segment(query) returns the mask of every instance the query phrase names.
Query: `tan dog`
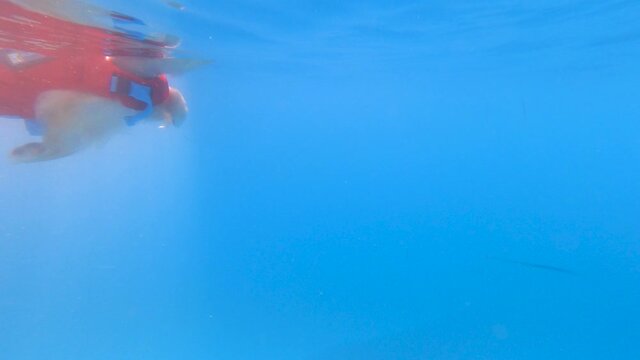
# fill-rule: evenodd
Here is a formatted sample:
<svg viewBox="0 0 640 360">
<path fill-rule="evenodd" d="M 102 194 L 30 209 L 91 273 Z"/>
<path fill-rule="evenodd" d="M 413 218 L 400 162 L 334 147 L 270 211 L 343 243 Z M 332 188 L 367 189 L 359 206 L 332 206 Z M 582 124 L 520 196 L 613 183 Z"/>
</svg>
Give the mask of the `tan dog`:
<svg viewBox="0 0 640 360">
<path fill-rule="evenodd" d="M 78 0 L 0 0 L 0 65 L 0 116 L 25 119 L 30 130 L 37 129 L 33 134 L 42 135 L 42 141 L 31 143 L 15 148 L 10 157 L 17 162 L 30 162 L 50 160 L 67 156 L 96 144 L 102 144 L 119 131 L 141 122 L 179 126 L 185 119 L 187 112 L 186 102 L 179 91 L 170 87 L 166 74 L 179 75 L 210 62 L 200 60 L 171 58 L 170 53 L 177 45 L 176 37 L 166 36 L 137 38 L 138 34 L 126 31 L 126 24 L 139 24 L 139 20 L 90 5 Z M 102 24 L 102 20 L 112 21 L 114 27 Z"/>
<path fill-rule="evenodd" d="M 124 118 L 135 115 L 136 111 L 112 99 L 74 91 L 62 90 L 52 90 L 41 94 L 36 103 L 35 108 L 36 117 L 43 130 L 42 142 L 31 143 L 15 148 L 11 153 L 11 158 L 17 162 L 31 162 L 51 160 L 67 156 L 97 144 L 103 144 L 113 135 L 127 128 Z M 188 111 L 185 99 L 178 90 L 170 88 L 170 95 L 166 101 L 154 107 L 153 112 L 143 121 L 155 123 L 162 127 L 172 124 L 178 126 L 182 124 Z"/>
</svg>

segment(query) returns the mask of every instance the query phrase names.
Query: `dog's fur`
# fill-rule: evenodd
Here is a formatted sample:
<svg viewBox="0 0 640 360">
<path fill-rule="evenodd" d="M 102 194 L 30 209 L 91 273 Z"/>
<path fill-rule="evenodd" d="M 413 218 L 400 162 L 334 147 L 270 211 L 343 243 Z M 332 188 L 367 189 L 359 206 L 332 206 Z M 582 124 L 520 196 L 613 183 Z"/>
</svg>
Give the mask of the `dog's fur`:
<svg viewBox="0 0 640 360">
<path fill-rule="evenodd" d="M 38 99 L 35 105 L 36 120 L 42 125 L 44 131 L 42 141 L 31 143 L 15 148 L 11 153 L 11 158 L 17 162 L 31 162 L 51 160 L 67 156 L 91 146 L 106 142 L 112 135 L 126 128 L 124 118 L 135 114 L 135 110 L 126 107 L 119 102 L 111 99 L 73 91 L 61 90 L 44 92 Z M 172 123 L 179 124 L 184 120 L 187 112 L 186 102 L 178 90 L 171 88 L 169 99 L 162 104 L 156 106 L 148 121 L 154 121 L 160 124 Z"/>
</svg>

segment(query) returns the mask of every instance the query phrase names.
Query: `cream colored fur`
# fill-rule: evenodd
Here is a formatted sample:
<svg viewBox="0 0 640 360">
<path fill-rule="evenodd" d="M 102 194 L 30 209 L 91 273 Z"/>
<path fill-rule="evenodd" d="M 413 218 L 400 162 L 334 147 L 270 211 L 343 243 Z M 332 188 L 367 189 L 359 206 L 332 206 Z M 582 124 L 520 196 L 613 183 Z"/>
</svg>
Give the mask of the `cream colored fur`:
<svg viewBox="0 0 640 360">
<path fill-rule="evenodd" d="M 36 120 L 43 124 L 44 132 L 41 142 L 29 143 L 14 149 L 11 154 L 11 158 L 17 162 L 32 162 L 52 160 L 70 155 L 91 146 L 104 143 L 117 132 L 126 129 L 125 117 L 135 115 L 136 111 L 126 107 L 118 101 L 79 92 L 63 90 L 52 90 L 44 93 L 39 97 L 35 106 Z M 185 120 L 188 110 L 185 99 L 177 89 L 170 88 L 169 98 L 163 103 L 155 106 L 153 112 L 145 121 L 164 126 L 180 126 Z"/>
<path fill-rule="evenodd" d="M 134 115 L 134 110 L 125 107 L 118 102 L 104 98 L 72 91 L 65 91 L 57 90 L 44 93 L 39 97 L 36 106 L 36 117 L 44 126 L 45 131 L 41 143 L 32 143 L 24 145 L 13 150 L 11 156 L 16 162 L 29 162 L 50 160 L 67 156 L 93 145 L 105 142 L 115 133 L 125 128 L 124 117 Z"/>
</svg>

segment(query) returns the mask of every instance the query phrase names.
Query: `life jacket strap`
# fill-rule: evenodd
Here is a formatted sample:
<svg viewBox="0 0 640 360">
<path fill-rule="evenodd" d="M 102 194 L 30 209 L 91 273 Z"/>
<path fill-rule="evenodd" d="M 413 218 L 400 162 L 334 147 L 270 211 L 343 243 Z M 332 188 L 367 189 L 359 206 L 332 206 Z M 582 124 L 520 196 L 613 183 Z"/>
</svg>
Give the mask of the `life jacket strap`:
<svg viewBox="0 0 640 360">
<path fill-rule="evenodd" d="M 142 120 L 150 116 L 153 111 L 152 87 L 147 85 L 141 84 L 131 80 L 122 77 L 118 75 L 112 75 L 112 78 L 110 88 L 111 93 L 121 98 L 126 106 L 133 108 L 139 108 L 140 112 L 134 115 L 125 117 L 125 121 L 128 126 L 133 126 Z"/>
</svg>

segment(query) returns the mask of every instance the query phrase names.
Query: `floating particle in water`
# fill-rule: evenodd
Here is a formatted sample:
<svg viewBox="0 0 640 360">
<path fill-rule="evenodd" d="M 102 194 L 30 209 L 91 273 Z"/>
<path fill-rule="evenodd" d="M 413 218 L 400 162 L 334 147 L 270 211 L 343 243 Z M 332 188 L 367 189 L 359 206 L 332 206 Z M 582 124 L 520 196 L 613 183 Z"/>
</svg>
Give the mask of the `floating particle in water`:
<svg viewBox="0 0 640 360">
<path fill-rule="evenodd" d="M 488 257 L 491 259 L 503 262 L 508 263 L 514 264 L 533 269 L 543 270 L 553 272 L 576 276 L 579 274 L 569 269 L 564 268 L 545 264 L 522 261 L 504 258 L 494 257 Z"/>
<path fill-rule="evenodd" d="M 180 11 L 185 10 L 186 6 L 181 3 L 176 1 L 169 0 L 164 2 L 171 7 Z"/>
</svg>

